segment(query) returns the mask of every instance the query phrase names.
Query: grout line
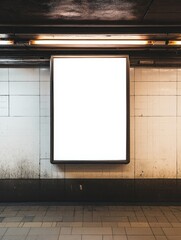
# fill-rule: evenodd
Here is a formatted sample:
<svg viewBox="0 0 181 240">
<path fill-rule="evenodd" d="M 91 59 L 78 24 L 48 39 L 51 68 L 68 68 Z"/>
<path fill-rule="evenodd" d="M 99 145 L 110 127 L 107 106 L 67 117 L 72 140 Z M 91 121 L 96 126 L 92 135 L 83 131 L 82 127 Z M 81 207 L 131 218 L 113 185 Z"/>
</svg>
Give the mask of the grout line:
<svg viewBox="0 0 181 240">
<path fill-rule="evenodd" d="M 133 113 L 134 117 L 133 116 L 134 120 L 134 127 L 133 125 L 134 132 L 134 136 L 133 134 L 134 138 L 134 157 L 133 155 L 134 159 L 134 180 L 136 177 L 136 158 L 135 160 L 136 154 L 136 130 L 135 126 L 136 124 L 135 119 L 136 121 L 135 116 L 135 74 L 136 68 L 134 68 L 134 115 Z M 134 184 L 134 193 L 135 191 L 135 182 Z"/>
<path fill-rule="evenodd" d="M 8 69 L 8 117 L 10 117 L 10 87 L 9 74 L 9 67 Z"/>
<path fill-rule="evenodd" d="M 39 70 L 39 180 L 41 178 L 40 173 L 41 175 L 41 104 L 40 89 L 40 85 L 41 87 L 40 82 L 40 67 Z"/>
<path fill-rule="evenodd" d="M 177 151 L 178 145 L 178 68 L 177 71 L 177 75 L 176 90 L 176 179 L 178 179 L 178 149 Z"/>
</svg>

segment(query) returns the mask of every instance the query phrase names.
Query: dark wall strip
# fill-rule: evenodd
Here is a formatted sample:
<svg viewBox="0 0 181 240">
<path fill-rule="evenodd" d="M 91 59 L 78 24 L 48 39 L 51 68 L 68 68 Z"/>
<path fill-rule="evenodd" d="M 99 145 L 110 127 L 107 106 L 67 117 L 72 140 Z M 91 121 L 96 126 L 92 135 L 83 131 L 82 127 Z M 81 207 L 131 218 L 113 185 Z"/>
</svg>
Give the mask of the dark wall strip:
<svg viewBox="0 0 181 240">
<path fill-rule="evenodd" d="M 173 202 L 177 203 L 181 202 L 181 179 L 146 179 L 142 180 L 138 179 L 64 179 L 38 180 L 39 179 L 32 180 L 22 179 L 4 180 L 0 180 L 0 202 L 36 202 L 34 201 L 49 202 L 95 202 L 136 203 L 151 202 L 155 203 L 160 202 Z"/>
</svg>

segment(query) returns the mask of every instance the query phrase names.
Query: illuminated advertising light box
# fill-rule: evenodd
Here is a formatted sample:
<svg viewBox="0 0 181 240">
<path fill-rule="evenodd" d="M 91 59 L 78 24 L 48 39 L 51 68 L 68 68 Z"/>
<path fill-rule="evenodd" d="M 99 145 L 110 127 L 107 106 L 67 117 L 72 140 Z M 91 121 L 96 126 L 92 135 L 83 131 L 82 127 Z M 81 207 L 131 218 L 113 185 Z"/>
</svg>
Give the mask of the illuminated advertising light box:
<svg viewBox="0 0 181 240">
<path fill-rule="evenodd" d="M 51 59 L 51 163 L 129 163 L 129 83 L 129 61 L 127 56 L 106 56 L 53 56 Z"/>
</svg>

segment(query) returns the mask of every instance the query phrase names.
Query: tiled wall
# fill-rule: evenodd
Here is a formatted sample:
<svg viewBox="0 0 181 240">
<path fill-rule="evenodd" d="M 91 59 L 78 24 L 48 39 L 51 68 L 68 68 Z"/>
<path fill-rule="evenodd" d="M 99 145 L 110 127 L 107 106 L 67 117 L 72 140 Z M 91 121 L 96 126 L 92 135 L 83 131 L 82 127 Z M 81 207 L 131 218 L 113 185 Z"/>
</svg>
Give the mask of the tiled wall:
<svg viewBox="0 0 181 240">
<path fill-rule="evenodd" d="M 129 165 L 113 165 L 99 164 L 93 165 L 89 164 L 61 165 L 51 165 L 50 160 L 50 77 L 49 69 L 43 68 L 0 68 L 0 178 L 96 178 L 181 178 L 181 73 L 181 69 L 136 68 L 131 70 L 130 91 L 130 143 L 131 159 Z"/>
</svg>

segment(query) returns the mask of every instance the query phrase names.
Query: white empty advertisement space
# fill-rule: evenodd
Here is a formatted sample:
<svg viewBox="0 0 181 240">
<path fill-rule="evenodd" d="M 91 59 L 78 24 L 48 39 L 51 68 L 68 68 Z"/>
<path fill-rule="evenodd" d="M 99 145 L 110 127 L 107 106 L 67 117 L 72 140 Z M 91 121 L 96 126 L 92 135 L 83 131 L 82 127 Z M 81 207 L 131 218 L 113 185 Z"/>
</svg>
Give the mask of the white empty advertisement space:
<svg viewBox="0 0 181 240">
<path fill-rule="evenodd" d="M 53 157 L 52 162 L 65 161 L 94 161 L 126 161 L 127 153 L 126 155 L 127 121 L 126 93 L 127 69 L 127 59 L 124 57 L 80 57 L 52 57 L 53 69 L 53 127 L 53 149 L 52 147 Z"/>
</svg>

